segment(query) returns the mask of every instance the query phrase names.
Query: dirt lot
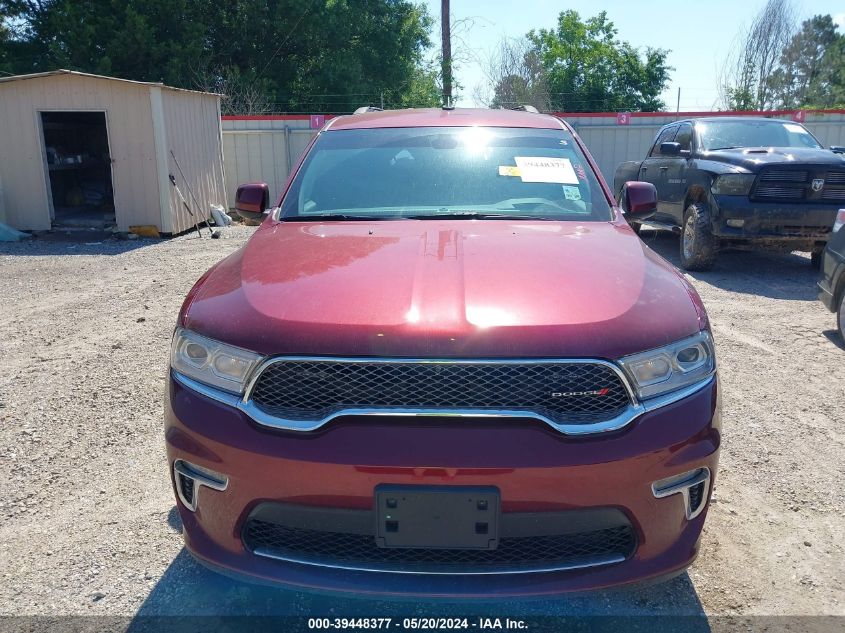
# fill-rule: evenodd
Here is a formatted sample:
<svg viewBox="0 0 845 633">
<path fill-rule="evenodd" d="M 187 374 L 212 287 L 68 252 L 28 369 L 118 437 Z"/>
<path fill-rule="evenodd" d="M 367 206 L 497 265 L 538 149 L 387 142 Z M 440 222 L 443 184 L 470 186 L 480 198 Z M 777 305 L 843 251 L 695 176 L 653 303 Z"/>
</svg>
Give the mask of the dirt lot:
<svg viewBox="0 0 845 633">
<path fill-rule="evenodd" d="M 235 227 L 220 240 L 198 239 L 193 234 L 165 242 L 108 242 L 93 244 L 44 241 L 0 246 L 0 269 L 4 283 L 0 312 L 0 614 L 115 614 L 236 613 L 385 615 L 410 608 L 423 615 L 450 613 L 547 614 L 585 613 L 768 614 L 845 614 L 845 496 L 843 482 L 845 399 L 845 350 L 834 332 L 834 318 L 815 298 L 815 274 L 804 254 L 726 253 L 712 272 L 690 276 L 709 310 L 716 337 L 724 396 L 724 441 L 721 468 L 699 559 L 687 574 L 661 586 L 552 600 L 466 605 L 379 603 L 241 585 L 205 571 L 184 552 L 166 466 L 162 436 L 161 399 L 170 336 L 181 301 L 195 279 L 213 263 L 242 245 L 253 229 Z M 678 242 L 671 234 L 643 232 L 644 240 L 673 261 Z"/>
</svg>

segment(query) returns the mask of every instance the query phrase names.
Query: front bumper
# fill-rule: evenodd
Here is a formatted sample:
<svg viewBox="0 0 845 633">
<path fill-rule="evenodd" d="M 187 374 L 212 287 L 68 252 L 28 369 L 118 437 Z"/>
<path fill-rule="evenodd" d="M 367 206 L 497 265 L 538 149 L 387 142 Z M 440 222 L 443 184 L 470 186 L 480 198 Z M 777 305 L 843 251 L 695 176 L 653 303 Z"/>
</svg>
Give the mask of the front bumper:
<svg viewBox="0 0 845 633">
<path fill-rule="evenodd" d="M 796 203 L 755 202 L 744 196 L 714 195 L 712 230 L 715 235 L 723 239 L 744 240 L 752 240 L 756 239 L 789 242 L 825 242 L 829 239 L 831 230 L 839 207 L 834 203 L 827 205 Z M 741 227 L 728 225 L 728 220 L 744 222 Z"/>
<path fill-rule="evenodd" d="M 172 471 L 177 459 L 226 476 L 226 489 L 200 488 L 193 512 L 177 497 L 187 548 L 204 563 L 232 574 L 307 588 L 373 594 L 480 597 L 553 594 L 655 579 L 681 571 L 694 560 L 707 509 L 688 520 L 682 495 L 654 496 L 653 482 L 696 469 L 706 469 L 715 477 L 720 441 L 720 408 L 718 384 L 715 379 L 689 397 L 641 416 L 622 431 L 570 438 L 529 420 L 451 420 L 447 418 L 343 418 L 311 433 L 281 432 L 255 425 L 244 413 L 190 390 L 171 378 L 165 411 L 167 452 Z M 375 487 L 381 484 L 496 487 L 500 493 L 502 516 L 610 508 L 624 513 L 636 533 L 637 549 L 622 563 L 552 572 L 473 575 L 379 573 L 287 562 L 257 556 L 245 547 L 242 537 L 245 521 L 261 504 L 272 503 L 362 511 L 372 509 Z M 705 492 L 707 503 L 713 482 Z"/>
</svg>

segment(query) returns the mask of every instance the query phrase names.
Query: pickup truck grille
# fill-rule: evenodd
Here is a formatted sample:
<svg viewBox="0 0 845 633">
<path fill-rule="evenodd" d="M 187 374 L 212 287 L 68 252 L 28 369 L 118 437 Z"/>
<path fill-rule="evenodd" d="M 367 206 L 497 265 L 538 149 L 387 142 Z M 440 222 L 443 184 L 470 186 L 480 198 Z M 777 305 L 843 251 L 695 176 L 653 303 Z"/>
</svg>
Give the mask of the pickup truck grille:
<svg viewBox="0 0 845 633">
<path fill-rule="evenodd" d="M 767 182 L 773 182 L 802 183 L 806 183 L 808 178 L 808 172 L 805 170 L 793 170 L 771 169 L 762 173 L 759 179 L 760 183 Z"/>
<path fill-rule="evenodd" d="M 809 202 L 845 201 L 845 170 L 830 171 L 823 167 L 806 169 L 802 165 L 802 169 L 776 168 L 771 168 L 763 170 L 757 179 L 751 193 L 751 200 L 771 202 L 775 201 L 792 201 L 803 200 Z M 813 189 L 813 183 L 821 179 L 823 183 L 820 189 Z"/>
<path fill-rule="evenodd" d="M 288 359 L 280 358 L 265 367 L 255 383 L 250 396 L 255 406 L 268 415 L 289 420 L 319 421 L 352 410 L 410 411 L 415 410 L 453 412 L 524 412 L 543 417 L 557 424 L 590 424 L 612 419 L 626 411 L 631 403 L 630 396 L 619 374 L 608 364 L 596 361 L 438 361 L 386 359 Z"/>
</svg>

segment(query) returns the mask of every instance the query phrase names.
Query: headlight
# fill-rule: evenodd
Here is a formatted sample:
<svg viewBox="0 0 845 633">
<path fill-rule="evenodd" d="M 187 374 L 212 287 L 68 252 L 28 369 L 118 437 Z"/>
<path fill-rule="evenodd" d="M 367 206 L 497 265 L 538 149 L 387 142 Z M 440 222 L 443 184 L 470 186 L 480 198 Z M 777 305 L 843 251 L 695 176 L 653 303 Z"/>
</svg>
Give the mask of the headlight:
<svg viewBox="0 0 845 633">
<path fill-rule="evenodd" d="M 237 394 L 242 394 L 246 386 L 246 381 L 257 364 L 262 360 L 262 356 L 253 352 L 216 341 L 177 326 L 173 337 L 171 349 L 171 368 L 188 377 L 203 383 Z"/>
<path fill-rule="evenodd" d="M 619 362 L 632 383 L 640 399 L 646 399 L 679 389 L 705 379 L 715 372 L 716 364 L 712 338 L 708 332 L 702 331 L 697 335 L 657 349 L 624 357 Z"/>
<path fill-rule="evenodd" d="M 725 174 L 717 177 L 712 186 L 711 190 L 713 194 L 730 195 L 744 196 L 748 195 L 756 177 L 754 174 Z"/>
</svg>

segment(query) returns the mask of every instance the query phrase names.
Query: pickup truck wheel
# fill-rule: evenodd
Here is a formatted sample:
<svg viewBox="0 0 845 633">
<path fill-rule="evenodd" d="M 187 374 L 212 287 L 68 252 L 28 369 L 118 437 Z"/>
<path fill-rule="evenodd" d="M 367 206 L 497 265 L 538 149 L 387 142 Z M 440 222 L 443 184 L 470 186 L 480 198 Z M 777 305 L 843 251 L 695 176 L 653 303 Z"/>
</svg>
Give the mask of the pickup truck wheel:
<svg viewBox="0 0 845 633">
<path fill-rule="evenodd" d="M 837 314 L 837 323 L 840 336 L 845 343 L 845 291 L 840 298 Z"/>
<path fill-rule="evenodd" d="M 685 210 L 680 242 L 680 262 L 683 269 L 693 271 L 702 271 L 711 268 L 715 260 L 717 249 L 717 238 L 713 235 L 711 230 L 709 209 L 703 203 L 693 203 Z"/>
</svg>

